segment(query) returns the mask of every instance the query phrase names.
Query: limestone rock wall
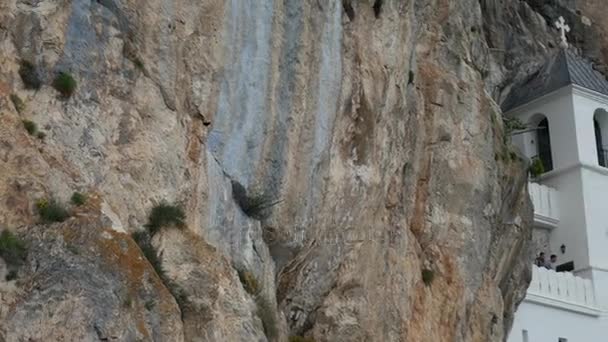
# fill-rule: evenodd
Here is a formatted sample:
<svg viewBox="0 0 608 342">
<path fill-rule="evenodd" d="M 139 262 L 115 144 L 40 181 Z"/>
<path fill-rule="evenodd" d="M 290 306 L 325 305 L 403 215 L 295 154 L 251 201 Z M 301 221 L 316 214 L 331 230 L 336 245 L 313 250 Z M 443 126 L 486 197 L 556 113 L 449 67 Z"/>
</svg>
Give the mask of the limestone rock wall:
<svg viewBox="0 0 608 342">
<path fill-rule="evenodd" d="M 551 51 L 552 32 L 538 10 L 523 2 L 457 0 L 196 1 L 188 0 L 2 0 L 0 10 L 0 228 L 14 231 L 30 244 L 28 258 L 14 280 L 0 283 L 0 341 L 32 339 L 151 341 L 285 341 L 290 336 L 306 336 L 318 341 L 501 341 L 506 337 L 515 309 L 529 281 L 530 203 L 526 190 L 526 165 L 512 152 L 504 133 L 498 102 L 510 85 Z M 151 241 L 165 271 L 162 279 L 127 234 L 142 230 L 152 206 L 164 200 L 181 204 L 187 215 L 186 230 L 163 229 Z M 34 202 L 48 196 L 66 203 L 74 190 L 94 194 L 94 204 L 75 210 L 73 217 L 60 225 L 39 225 Z M 50 85 L 60 71 L 71 73 L 79 84 L 74 95 L 65 100 Z M 21 60 L 31 61 L 44 84 L 39 90 L 26 89 L 18 73 Z M 22 119 L 34 121 L 47 137 L 38 140 L 23 129 Z M 257 282 L 255 294 L 239 276 L 246 270 Z M 25 103 L 20 109 L 14 105 L 15 95 Z M 247 204 L 257 203 L 257 211 L 246 210 Z"/>
</svg>

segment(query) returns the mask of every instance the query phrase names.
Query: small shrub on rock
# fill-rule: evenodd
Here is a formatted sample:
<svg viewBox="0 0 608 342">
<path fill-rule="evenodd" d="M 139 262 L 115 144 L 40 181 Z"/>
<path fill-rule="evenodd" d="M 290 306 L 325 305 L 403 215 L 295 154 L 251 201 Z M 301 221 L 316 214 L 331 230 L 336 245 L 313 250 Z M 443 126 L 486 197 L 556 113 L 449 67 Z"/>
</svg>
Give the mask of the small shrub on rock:
<svg viewBox="0 0 608 342">
<path fill-rule="evenodd" d="M 132 302 L 133 302 L 131 297 L 129 296 L 127 296 L 123 301 L 123 307 L 127 308 L 131 308 L 132 306 Z"/>
<path fill-rule="evenodd" d="M 7 281 L 11 281 L 16 279 L 18 274 L 18 271 L 13 269 L 14 270 L 10 270 L 5 277 L 6 282 Z"/>
<path fill-rule="evenodd" d="M 75 79 L 68 73 L 64 72 L 60 72 L 56 77 L 53 82 L 53 87 L 65 97 L 68 98 L 73 95 L 77 87 L 77 83 Z"/>
<path fill-rule="evenodd" d="M 180 207 L 176 205 L 172 205 L 165 202 L 161 202 L 161 203 L 154 207 L 149 215 L 148 222 L 145 226 L 149 230 L 152 235 L 156 233 L 160 228 L 173 226 L 179 228 L 183 228 L 185 224 L 186 217 L 184 211 Z"/>
<path fill-rule="evenodd" d="M 151 238 L 146 231 L 138 231 L 140 232 L 135 232 L 131 235 L 133 239 L 137 244 L 146 258 L 152 266 L 161 279 L 165 279 L 165 273 L 160 260 L 157 255 L 156 251 L 151 243 Z"/>
<path fill-rule="evenodd" d="M 144 71 L 144 66 L 143 62 L 139 57 L 135 57 L 133 61 L 133 62 L 137 69 Z"/>
<path fill-rule="evenodd" d="M 79 255 L 80 254 L 80 250 L 79 249 L 76 245 L 72 244 L 67 244 L 66 247 L 67 250 L 71 252 L 71 253 L 75 255 Z"/>
<path fill-rule="evenodd" d="M 36 135 L 37 131 L 37 125 L 33 122 L 29 120 L 22 120 L 22 122 L 23 126 L 28 133 L 28 134 L 33 136 Z"/>
<path fill-rule="evenodd" d="M 37 90 L 41 88 L 42 84 L 39 73 L 38 72 L 36 66 L 32 63 L 26 60 L 22 60 L 20 64 L 19 74 L 25 86 L 24 88 Z"/>
<path fill-rule="evenodd" d="M 11 100 L 17 112 L 19 113 L 23 112 L 24 109 L 25 111 L 25 104 L 21 98 L 17 95 L 15 94 L 11 94 L 10 96 L 10 100 Z"/>
<path fill-rule="evenodd" d="M 256 305 L 256 312 L 263 324 L 264 332 L 269 341 L 275 340 L 278 335 L 278 325 L 274 311 L 270 301 L 266 298 L 262 292 L 262 287 L 252 272 L 242 269 L 237 269 L 239 278 L 245 290 L 254 297 Z"/>
<path fill-rule="evenodd" d="M 62 222 L 66 220 L 70 216 L 68 212 L 59 202 L 54 199 L 46 200 L 48 199 L 40 199 L 36 204 L 41 220 L 45 223 Z"/>
<path fill-rule="evenodd" d="M 44 140 L 46 137 L 46 133 L 39 131 L 36 135 L 37 138 L 41 140 Z"/>
<path fill-rule="evenodd" d="M 137 244 L 146 258 L 150 263 L 159 277 L 171 293 L 177 302 L 180 309 L 184 310 L 186 304 L 190 302 L 186 292 L 176 283 L 167 277 L 161 262 L 154 247 L 151 242 L 151 235 L 146 231 L 141 231 L 139 232 L 135 232 L 131 235 L 133 239 Z M 150 303 L 150 308 L 148 308 L 148 302 L 146 302 L 146 307 L 149 311 L 154 306 L 154 302 Z"/>
<path fill-rule="evenodd" d="M 7 230 L 3 230 L 0 234 L 0 257 L 5 261 L 8 266 L 12 268 L 21 266 L 24 262 L 27 256 L 27 247 L 25 243 L 15 235 L 11 232 Z"/>
<path fill-rule="evenodd" d="M 520 119 L 516 118 L 503 118 L 504 123 L 505 125 L 506 133 L 509 134 L 509 135 L 515 131 L 522 130 L 526 129 L 527 127 Z"/>
<path fill-rule="evenodd" d="M 424 283 L 426 286 L 430 286 L 434 278 L 434 271 L 433 271 L 429 269 L 423 269 L 422 272 L 422 279 Z"/>
<path fill-rule="evenodd" d="M 150 299 L 145 302 L 145 306 L 144 304 L 146 310 L 150 311 L 155 307 L 155 303 L 154 300 Z"/>
<path fill-rule="evenodd" d="M 258 294 L 260 291 L 260 286 L 257 280 L 253 274 L 253 273 L 247 270 L 238 270 L 238 275 L 241 282 L 244 288 L 249 294 L 254 295 Z"/>
<path fill-rule="evenodd" d="M 71 203 L 77 206 L 81 206 L 85 204 L 87 200 L 87 199 L 86 195 L 79 192 L 74 192 L 71 197 Z"/>
<path fill-rule="evenodd" d="M 268 209 L 269 209 L 282 201 L 276 199 L 265 193 L 252 193 L 251 191 L 247 191 L 243 185 L 236 181 L 232 181 L 232 195 L 236 202 L 247 216 L 257 219 L 262 219 L 268 216 Z"/>
</svg>

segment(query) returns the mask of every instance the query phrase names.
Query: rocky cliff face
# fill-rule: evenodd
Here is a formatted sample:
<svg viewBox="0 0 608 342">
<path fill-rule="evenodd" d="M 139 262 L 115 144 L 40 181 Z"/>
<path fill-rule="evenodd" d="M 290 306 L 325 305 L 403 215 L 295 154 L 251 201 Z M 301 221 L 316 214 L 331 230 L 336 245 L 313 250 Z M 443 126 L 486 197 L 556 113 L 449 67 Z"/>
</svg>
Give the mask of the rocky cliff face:
<svg viewBox="0 0 608 342">
<path fill-rule="evenodd" d="M 510 148 L 497 104 L 512 85 L 552 50 L 555 36 L 534 2 L 419 0 L 194 1 L 130 0 L 3 0 L 0 5 L 0 228 L 15 232 L 27 245 L 27 257 L 9 279 L 0 281 L 0 341 L 47 340 L 84 341 L 283 341 L 298 336 L 317 341 L 501 341 L 507 336 L 514 310 L 528 286 L 531 207 L 527 196 L 525 165 Z M 152 207 L 164 201 L 178 204 L 187 214 L 183 227 L 164 227 L 138 247 L 130 233 L 143 231 Z M 66 204 L 74 191 L 88 194 L 85 206 L 70 206 L 71 217 L 64 222 L 41 225 L 36 203 L 51 198 Z M 78 86 L 71 97 L 62 96 L 52 86 L 59 72 L 72 75 Z M 22 120 L 34 122 L 45 137 L 29 135 Z M 41 79 L 40 89 L 24 82 L 23 75 Z M 582 23 L 572 4 L 563 4 L 563 9 Z"/>
</svg>

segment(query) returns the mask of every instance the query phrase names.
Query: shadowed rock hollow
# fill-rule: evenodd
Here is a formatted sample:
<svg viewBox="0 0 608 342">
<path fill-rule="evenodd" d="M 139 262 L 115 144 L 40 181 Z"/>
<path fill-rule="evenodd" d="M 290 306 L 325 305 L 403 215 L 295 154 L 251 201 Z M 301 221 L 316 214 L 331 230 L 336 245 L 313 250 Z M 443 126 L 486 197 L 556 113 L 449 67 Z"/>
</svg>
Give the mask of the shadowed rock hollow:
<svg viewBox="0 0 608 342">
<path fill-rule="evenodd" d="M 526 165 L 510 150 L 498 104 L 510 87 L 554 49 L 555 36 L 539 9 L 530 2 L 419 0 L 190 1 L 136 0 L 3 0 L 0 7 L 0 226 L 15 232 L 28 244 L 28 255 L 13 281 L 0 280 L 0 341 L 45 340 L 86 341 L 286 341 L 289 336 L 306 336 L 318 341 L 502 341 L 508 333 L 514 311 L 529 281 L 528 256 L 532 211 L 526 191 Z M 149 264 L 129 234 L 142 230 L 152 207 L 162 201 L 180 204 L 186 214 L 185 229 L 163 228 L 150 241 L 164 271 Z M 63 223 L 40 225 L 35 201 L 52 197 L 66 204 L 74 191 L 90 193 L 92 203 L 72 209 L 72 217 Z M 58 72 L 70 73 L 78 83 L 75 93 L 67 99 L 51 86 Z M 28 61 L 43 85 L 39 90 L 22 83 L 23 61 Z M 42 139 L 29 135 L 21 122 L 31 119 L 46 136 Z M 584 20 L 566 3 L 562 8 L 578 20 Z"/>
</svg>

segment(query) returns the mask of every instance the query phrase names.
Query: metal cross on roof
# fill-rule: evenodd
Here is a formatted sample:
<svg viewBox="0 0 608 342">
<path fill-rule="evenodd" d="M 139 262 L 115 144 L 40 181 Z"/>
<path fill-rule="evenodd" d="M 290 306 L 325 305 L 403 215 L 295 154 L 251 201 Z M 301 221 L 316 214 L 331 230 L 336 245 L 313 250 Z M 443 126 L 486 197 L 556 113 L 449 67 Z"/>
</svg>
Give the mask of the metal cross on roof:
<svg viewBox="0 0 608 342">
<path fill-rule="evenodd" d="M 563 49 L 567 49 L 568 47 L 568 43 L 566 35 L 567 32 L 570 32 L 570 28 L 566 23 L 565 19 L 561 16 L 560 15 L 559 19 L 555 23 L 556 27 L 560 30 L 560 36 L 561 42 L 560 40 L 560 45 Z"/>
</svg>

